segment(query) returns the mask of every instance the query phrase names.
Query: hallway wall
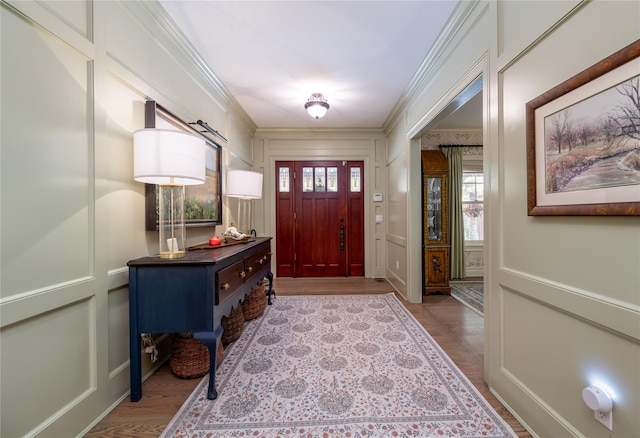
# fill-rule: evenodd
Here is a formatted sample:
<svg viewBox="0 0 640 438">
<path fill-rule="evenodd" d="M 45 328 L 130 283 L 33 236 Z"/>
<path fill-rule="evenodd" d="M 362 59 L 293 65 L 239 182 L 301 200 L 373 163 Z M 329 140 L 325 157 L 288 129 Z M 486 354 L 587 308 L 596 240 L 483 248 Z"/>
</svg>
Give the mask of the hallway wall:
<svg viewBox="0 0 640 438">
<path fill-rule="evenodd" d="M 632 217 L 527 216 L 526 103 L 640 38 L 640 6 L 638 2 L 596 0 L 591 2 L 569 1 L 562 2 L 510 1 L 460 3 L 449 34 L 443 35 L 433 53 L 434 59 L 418 75 L 408 101 L 399 106 L 384 128 L 388 139 L 387 182 L 390 202 L 405 214 L 392 215 L 387 238 L 387 276 L 393 284 L 403 288 L 412 303 L 421 301 L 421 235 L 419 137 L 432 128 L 429 124 L 465 86 L 481 75 L 483 79 L 485 199 L 485 378 L 491 389 L 534 434 L 545 437 L 582 436 L 632 437 L 640 430 L 640 307 L 640 218 Z M 582 401 L 581 392 L 587 385 L 602 384 L 614 397 L 613 432 L 603 427 Z M 404 260 L 408 260 L 407 270 L 395 272 L 395 260 Z"/>
<path fill-rule="evenodd" d="M 1 437 L 35 436 L 70 437 L 78 435 L 129 394 L 129 320 L 127 260 L 158 252 L 158 232 L 145 232 L 144 184 L 133 181 L 133 132 L 144 127 L 144 101 L 150 98 L 186 121 L 204 120 L 230 140 L 224 146 L 223 165 L 247 168 L 252 159 L 252 135 L 256 127 L 219 82 L 162 28 L 164 17 L 156 2 L 85 1 L 47 2 L 32 1 L 3 1 L 0 6 L 2 52 L 1 137 L 1 248 L 0 335 Z M 188 246 L 205 241 L 216 229 L 208 228 L 187 230 Z M 159 333 L 156 338 L 161 360 L 169 355 L 171 336 Z M 143 354 L 143 374 L 148 375 L 159 365 Z M 229 222 L 229 210 L 225 202 L 224 221 Z"/>
</svg>

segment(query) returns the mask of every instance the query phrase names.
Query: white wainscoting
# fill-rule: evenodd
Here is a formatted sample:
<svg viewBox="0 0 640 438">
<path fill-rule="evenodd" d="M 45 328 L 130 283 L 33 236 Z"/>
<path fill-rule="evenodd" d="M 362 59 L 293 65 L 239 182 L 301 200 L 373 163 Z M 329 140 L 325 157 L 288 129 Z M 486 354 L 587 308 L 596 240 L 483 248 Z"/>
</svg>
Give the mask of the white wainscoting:
<svg viewBox="0 0 640 438">
<path fill-rule="evenodd" d="M 466 243 L 464 251 L 465 253 L 465 268 L 467 277 L 484 277 L 484 243 Z"/>
</svg>

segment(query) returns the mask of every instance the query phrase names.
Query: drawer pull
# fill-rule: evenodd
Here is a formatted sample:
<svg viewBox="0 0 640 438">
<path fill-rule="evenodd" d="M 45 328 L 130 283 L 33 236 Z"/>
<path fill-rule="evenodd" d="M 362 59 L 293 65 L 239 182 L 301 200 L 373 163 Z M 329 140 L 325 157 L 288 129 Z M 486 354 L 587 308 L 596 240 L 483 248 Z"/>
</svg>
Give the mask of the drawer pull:
<svg viewBox="0 0 640 438">
<path fill-rule="evenodd" d="M 221 285 L 221 289 L 223 290 L 227 290 L 230 289 L 231 285 L 228 283 L 224 283 Z"/>
<path fill-rule="evenodd" d="M 248 266 L 250 267 L 247 267 L 246 271 L 250 273 L 253 271 L 253 267 L 252 266 Z"/>
<path fill-rule="evenodd" d="M 244 271 L 240 271 L 239 275 L 240 275 L 241 278 L 245 278 L 246 274 L 246 272 Z"/>
</svg>

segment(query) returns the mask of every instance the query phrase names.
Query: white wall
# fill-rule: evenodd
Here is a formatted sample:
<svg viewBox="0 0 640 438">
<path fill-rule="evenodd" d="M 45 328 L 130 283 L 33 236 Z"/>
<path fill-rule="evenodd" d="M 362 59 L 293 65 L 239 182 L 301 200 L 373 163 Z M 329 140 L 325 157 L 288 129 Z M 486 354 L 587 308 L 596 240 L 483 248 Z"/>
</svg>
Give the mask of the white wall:
<svg viewBox="0 0 640 438">
<path fill-rule="evenodd" d="M 502 1 L 461 4 L 457 12 L 466 18 L 456 33 L 444 36 L 433 63 L 422 71 L 420 85 L 389 122 L 385 130 L 389 143 L 387 160 L 389 197 L 407 203 L 405 216 L 400 215 L 387 227 L 395 231 L 387 236 L 387 273 L 396 283 L 406 285 L 407 295 L 413 302 L 420 302 L 420 271 L 410 263 L 408 271 L 394 271 L 394 254 L 404 251 L 408 258 L 419 257 L 419 217 L 419 168 L 413 164 L 419 151 L 418 137 L 449 101 L 481 72 L 484 83 L 484 165 L 486 182 L 485 273 L 485 377 L 492 390 L 537 437 L 590 436 L 632 437 L 640 431 L 640 263 L 640 219 L 636 217 L 528 217 L 527 212 L 525 103 L 634 41 L 640 38 L 640 3 L 623 1 L 564 2 Z M 583 388 L 600 378 L 615 394 L 612 433 L 596 422 L 580 396 Z"/>
<path fill-rule="evenodd" d="M 1 141 L 1 333 L 1 436 L 77 436 L 129 393 L 128 260 L 157 252 L 157 232 L 144 232 L 144 185 L 132 180 L 132 132 L 144 127 L 144 102 L 149 97 L 187 121 L 202 119 L 228 138 L 223 162 L 236 160 L 251 164 L 253 124 L 202 66 L 195 64 L 187 52 L 159 29 L 164 19 L 156 4 L 148 2 L 49 2 L 11 1 L 0 4 L 2 50 Z M 187 230 L 188 244 L 204 242 L 214 229 Z M 162 358 L 168 356 L 169 337 L 158 338 Z M 150 373 L 157 364 L 151 364 L 146 355 L 142 374 Z"/>
<path fill-rule="evenodd" d="M 406 152 L 407 140 L 403 132 L 403 126 L 399 122 L 400 126 L 387 134 L 387 151 L 385 176 L 387 185 L 387 218 L 385 239 L 386 247 L 386 278 L 404 297 L 413 302 L 421 302 L 415 297 L 421 293 L 413 290 L 413 297 L 409 297 L 409 274 L 410 270 L 421 272 L 422 250 L 413 249 L 414 253 L 410 253 L 409 239 L 408 218 L 416 218 L 421 223 L 421 216 L 422 212 L 420 195 L 421 191 L 420 186 L 421 176 L 416 173 L 414 161 L 414 173 L 409 173 L 409 166 L 411 162 Z M 418 228 L 414 233 L 414 238 L 422 238 L 423 233 Z M 409 180 L 410 175 L 414 175 L 413 185 Z M 414 286 L 421 290 L 421 281 Z M 414 188 L 413 192 L 409 191 Z"/>
<path fill-rule="evenodd" d="M 545 3 L 542 7 L 535 3 L 500 3 L 498 11 L 498 46 L 500 50 L 494 74 L 499 97 L 495 100 L 498 156 L 491 160 L 498 172 L 497 191 L 491 194 L 497 208 L 492 208 L 497 237 L 492 243 L 493 254 L 490 261 L 492 271 L 490 312 L 494 315 L 490 324 L 491 381 L 496 391 L 521 412 L 526 422 L 542 436 L 581 434 L 588 436 L 608 436 L 608 431 L 594 420 L 593 415 L 581 402 L 581 390 L 599 378 L 615 392 L 613 437 L 635 436 L 640 429 L 640 265 L 640 217 L 530 217 L 526 215 L 525 119 L 524 106 L 527 102 L 640 38 L 640 2 L 597 1 L 590 3 Z"/>
</svg>

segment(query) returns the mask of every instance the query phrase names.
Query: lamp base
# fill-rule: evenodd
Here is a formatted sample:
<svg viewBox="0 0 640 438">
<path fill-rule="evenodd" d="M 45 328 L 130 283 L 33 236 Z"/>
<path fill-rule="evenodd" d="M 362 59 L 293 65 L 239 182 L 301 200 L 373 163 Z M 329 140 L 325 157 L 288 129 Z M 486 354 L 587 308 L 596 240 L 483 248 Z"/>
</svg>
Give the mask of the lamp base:
<svg viewBox="0 0 640 438">
<path fill-rule="evenodd" d="M 186 253 L 186 251 L 177 251 L 171 252 L 167 251 L 165 252 L 161 252 L 159 255 L 160 258 L 167 259 L 175 259 L 184 257 Z"/>
<path fill-rule="evenodd" d="M 159 218 L 158 226 L 159 232 L 159 257 L 165 259 L 175 259 L 185 257 L 186 239 L 186 235 L 184 215 L 184 186 L 159 185 L 159 202 L 158 200 Z"/>
<path fill-rule="evenodd" d="M 251 199 L 240 198 L 238 201 L 238 212 L 237 223 L 236 227 L 239 232 L 247 235 L 251 235 L 251 223 L 252 201 Z"/>
</svg>

